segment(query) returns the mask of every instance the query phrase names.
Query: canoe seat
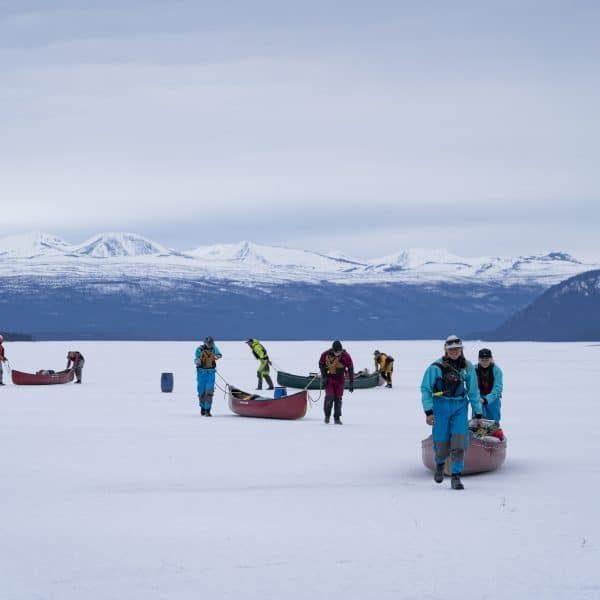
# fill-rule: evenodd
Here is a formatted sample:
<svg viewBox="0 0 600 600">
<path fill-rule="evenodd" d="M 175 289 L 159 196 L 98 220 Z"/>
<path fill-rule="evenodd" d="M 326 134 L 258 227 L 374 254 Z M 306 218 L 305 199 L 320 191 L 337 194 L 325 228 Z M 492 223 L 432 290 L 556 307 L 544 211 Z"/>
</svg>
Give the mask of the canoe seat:
<svg viewBox="0 0 600 600">
<path fill-rule="evenodd" d="M 255 394 L 251 394 L 238 389 L 231 386 L 231 393 L 236 399 L 245 401 L 254 400 L 259 398 L 262 396 Z"/>
</svg>

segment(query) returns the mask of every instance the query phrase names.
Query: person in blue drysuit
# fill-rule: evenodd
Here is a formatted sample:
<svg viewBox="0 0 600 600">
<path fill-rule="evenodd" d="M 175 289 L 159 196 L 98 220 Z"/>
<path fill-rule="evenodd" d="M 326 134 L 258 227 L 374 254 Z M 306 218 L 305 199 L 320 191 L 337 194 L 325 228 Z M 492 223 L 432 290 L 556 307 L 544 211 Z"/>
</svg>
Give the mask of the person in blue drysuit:
<svg viewBox="0 0 600 600">
<path fill-rule="evenodd" d="M 197 387 L 199 403 L 201 410 L 201 415 L 210 417 L 214 392 L 215 383 L 216 361 L 220 359 L 222 355 L 215 343 L 213 337 L 207 336 L 202 344 L 195 350 L 195 363 L 197 370 Z"/>
<path fill-rule="evenodd" d="M 432 434 L 435 463 L 434 479 L 438 484 L 444 480 L 444 463 L 449 455 L 451 460 L 451 489 L 465 489 L 460 479 L 464 466 L 464 453 L 468 443 L 468 403 L 480 426 L 482 416 L 476 371 L 472 364 L 464 358 L 462 340 L 455 335 L 451 335 L 446 340 L 444 346 L 444 356 L 429 366 L 425 372 L 421 385 L 422 403 L 428 425 L 433 426 Z"/>
<path fill-rule="evenodd" d="M 479 390 L 481 398 L 482 412 L 484 418 L 495 421 L 499 426 L 501 415 L 501 402 L 503 387 L 503 374 L 501 369 L 495 363 L 490 349 L 482 348 L 478 354 L 478 365 L 476 369 Z"/>
</svg>

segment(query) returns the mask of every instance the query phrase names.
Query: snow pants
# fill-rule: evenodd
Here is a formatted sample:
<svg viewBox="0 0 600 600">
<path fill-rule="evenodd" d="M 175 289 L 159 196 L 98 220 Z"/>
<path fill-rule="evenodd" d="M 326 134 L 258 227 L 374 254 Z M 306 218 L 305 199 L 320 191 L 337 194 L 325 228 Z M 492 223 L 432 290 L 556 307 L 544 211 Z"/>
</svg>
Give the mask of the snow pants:
<svg viewBox="0 0 600 600">
<path fill-rule="evenodd" d="M 435 399 L 433 408 L 434 420 L 432 435 L 436 464 L 443 464 L 449 455 L 451 457 L 451 473 L 462 473 L 464 466 L 464 455 L 465 449 L 468 445 L 468 401 L 463 398 L 451 398 L 443 396 Z"/>
<path fill-rule="evenodd" d="M 334 415 L 334 419 L 340 418 L 342 413 L 342 399 L 344 388 L 344 377 L 328 377 L 325 391 L 324 410 L 325 417 L 330 417 L 332 409 L 333 407 Z"/>
<path fill-rule="evenodd" d="M 0 361 L 0 383 L 3 383 L 3 370 L 2 361 Z"/>
<path fill-rule="evenodd" d="M 268 359 L 260 359 L 259 366 L 257 371 L 258 383 L 257 389 L 262 389 L 262 384 L 263 378 L 267 384 L 269 389 L 272 389 L 274 386 L 271 378 L 269 374 L 270 370 L 269 361 Z"/>
<path fill-rule="evenodd" d="M 82 378 L 82 370 L 85 363 L 85 359 L 81 359 L 78 363 L 76 367 L 74 369 L 76 380 L 76 381 L 81 382 Z"/>
<path fill-rule="evenodd" d="M 270 373 L 269 359 L 259 359 L 259 366 L 257 371 L 257 375 L 259 378 Z"/>
<path fill-rule="evenodd" d="M 484 419 L 495 420 L 499 425 L 501 414 L 501 403 L 500 398 L 494 402 L 490 404 L 482 404 L 482 414 Z"/>
<path fill-rule="evenodd" d="M 383 367 L 380 371 L 380 375 L 387 383 L 391 385 L 392 383 L 393 363 L 392 363 L 387 366 Z"/>
<path fill-rule="evenodd" d="M 197 389 L 200 407 L 203 409 L 210 410 L 212 406 L 212 402 L 214 393 L 215 381 L 215 369 L 209 369 L 197 368 Z"/>
</svg>

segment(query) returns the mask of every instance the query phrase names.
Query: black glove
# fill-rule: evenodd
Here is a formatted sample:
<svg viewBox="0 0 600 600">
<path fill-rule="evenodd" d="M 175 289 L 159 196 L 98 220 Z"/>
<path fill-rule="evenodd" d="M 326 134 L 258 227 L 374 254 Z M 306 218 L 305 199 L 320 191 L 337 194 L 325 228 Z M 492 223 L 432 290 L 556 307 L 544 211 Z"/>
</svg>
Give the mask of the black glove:
<svg viewBox="0 0 600 600">
<path fill-rule="evenodd" d="M 481 404 L 483 405 L 487 405 L 488 403 L 487 399 L 482 397 L 481 400 Z"/>
</svg>

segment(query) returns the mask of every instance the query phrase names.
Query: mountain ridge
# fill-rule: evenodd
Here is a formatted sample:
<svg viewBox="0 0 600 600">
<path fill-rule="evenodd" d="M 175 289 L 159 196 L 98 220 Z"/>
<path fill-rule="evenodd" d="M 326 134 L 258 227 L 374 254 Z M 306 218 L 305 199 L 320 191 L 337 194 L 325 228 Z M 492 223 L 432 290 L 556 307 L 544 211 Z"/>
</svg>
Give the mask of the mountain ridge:
<svg viewBox="0 0 600 600">
<path fill-rule="evenodd" d="M 545 341 L 600 341 L 600 270 L 590 270 L 572 277 L 547 289 L 530 304 L 513 315 L 494 331 L 485 336 L 489 339 Z"/>
<path fill-rule="evenodd" d="M 511 257 L 460 257 L 441 249 L 407 249 L 375 259 L 360 259 L 306 250 L 258 244 L 245 240 L 236 244 L 219 244 L 197 247 L 181 253 L 135 233 L 114 232 L 97 234 L 78 244 L 71 244 L 52 234 L 35 232 L 0 239 L 0 275 L 8 276 L 15 271 L 38 275 L 45 265 L 51 273 L 60 270 L 61 262 L 67 271 L 75 267 L 92 271 L 108 271 L 112 265 L 115 273 L 132 270 L 138 262 L 147 276 L 167 270 L 184 278 L 192 276 L 193 272 L 218 279 L 237 279 L 256 282 L 307 281 L 315 282 L 323 279 L 352 284 L 395 281 L 414 284 L 451 282 L 485 281 L 509 285 L 552 285 L 578 273 L 600 267 L 600 263 L 585 263 L 564 252 L 552 251 L 545 254 Z"/>
</svg>

